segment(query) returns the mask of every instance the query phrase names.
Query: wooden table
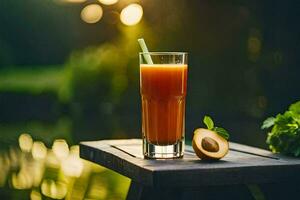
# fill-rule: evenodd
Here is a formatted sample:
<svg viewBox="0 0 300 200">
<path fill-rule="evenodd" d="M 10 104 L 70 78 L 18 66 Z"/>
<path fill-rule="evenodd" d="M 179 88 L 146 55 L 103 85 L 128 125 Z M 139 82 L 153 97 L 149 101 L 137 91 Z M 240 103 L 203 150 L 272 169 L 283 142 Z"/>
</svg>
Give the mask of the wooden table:
<svg viewBox="0 0 300 200">
<path fill-rule="evenodd" d="M 108 140 L 85 142 L 80 142 L 80 156 L 85 159 L 101 165 L 128 177 L 132 180 L 127 197 L 128 200 L 137 199 L 141 199 L 145 200 L 152 199 L 237 199 L 295 199 L 300 199 L 300 194 L 297 189 L 300 189 L 300 159 L 287 157 L 274 154 L 268 151 L 248 146 L 235 143 L 230 143 L 230 150 L 227 156 L 219 161 L 202 161 L 195 155 L 191 146 L 186 146 L 185 154 L 183 159 L 159 160 L 154 160 L 144 159 L 142 153 L 142 141 L 139 139 L 131 139 L 127 140 Z"/>
</svg>

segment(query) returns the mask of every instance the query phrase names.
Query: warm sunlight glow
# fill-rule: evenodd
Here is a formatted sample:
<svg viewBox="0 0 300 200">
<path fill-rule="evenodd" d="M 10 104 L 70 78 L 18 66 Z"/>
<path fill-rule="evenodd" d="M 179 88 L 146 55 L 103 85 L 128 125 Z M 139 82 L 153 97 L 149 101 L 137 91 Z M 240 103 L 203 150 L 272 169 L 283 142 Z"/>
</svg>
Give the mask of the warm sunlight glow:
<svg viewBox="0 0 300 200">
<path fill-rule="evenodd" d="M 81 18 L 84 22 L 89 23 L 95 23 L 99 21 L 102 17 L 103 13 L 102 7 L 100 5 L 96 4 L 90 4 L 83 8 L 81 12 Z"/>
<path fill-rule="evenodd" d="M 53 144 L 52 149 L 52 150 L 56 156 L 59 160 L 62 160 L 68 157 L 69 152 L 69 148 L 67 142 L 63 139 L 56 139 Z"/>
<path fill-rule="evenodd" d="M 99 2 L 105 5 L 112 5 L 118 2 L 118 0 L 99 0 Z"/>
<path fill-rule="evenodd" d="M 138 4 L 130 4 L 121 11 L 120 18 L 121 22 L 126 25 L 131 26 L 136 25 L 141 19 L 143 15 L 143 11 L 142 7 Z"/>
<path fill-rule="evenodd" d="M 31 148 L 32 148 L 33 142 L 32 138 L 29 134 L 23 133 L 25 134 L 21 134 L 19 137 L 19 145 L 20 149 L 24 152 L 30 152 Z"/>
<path fill-rule="evenodd" d="M 35 141 L 33 144 L 32 149 L 32 154 L 33 158 L 37 160 L 44 159 L 47 155 L 47 149 L 43 142 L 39 141 Z"/>
</svg>

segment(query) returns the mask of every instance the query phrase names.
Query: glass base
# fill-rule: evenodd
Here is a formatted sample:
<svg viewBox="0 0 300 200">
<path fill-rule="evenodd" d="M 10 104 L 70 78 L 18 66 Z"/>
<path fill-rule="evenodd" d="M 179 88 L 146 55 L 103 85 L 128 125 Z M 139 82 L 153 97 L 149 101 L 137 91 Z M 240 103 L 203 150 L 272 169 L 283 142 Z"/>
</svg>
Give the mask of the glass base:
<svg viewBox="0 0 300 200">
<path fill-rule="evenodd" d="M 145 158 L 156 159 L 166 159 L 179 158 L 183 157 L 184 151 L 184 139 L 181 140 L 174 144 L 170 145 L 155 145 L 150 143 L 145 139 L 143 139 L 143 153 Z"/>
</svg>

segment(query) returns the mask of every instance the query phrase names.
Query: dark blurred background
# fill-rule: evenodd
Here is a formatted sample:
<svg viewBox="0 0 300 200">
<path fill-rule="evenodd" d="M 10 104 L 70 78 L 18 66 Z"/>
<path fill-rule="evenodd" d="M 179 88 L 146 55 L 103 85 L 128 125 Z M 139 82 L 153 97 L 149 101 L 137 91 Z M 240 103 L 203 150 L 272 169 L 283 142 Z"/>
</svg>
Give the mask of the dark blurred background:
<svg viewBox="0 0 300 200">
<path fill-rule="evenodd" d="M 124 138 L 141 137 L 138 51 L 137 38 L 143 37 L 151 51 L 189 51 L 188 92 L 186 122 L 186 134 L 187 142 L 191 141 L 194 128 L 203 126 L 202 119 L 205 114 L 212 116 L 216 124 L 227 128 L 231 135 L 231 141 L 267 148 L 265 143 L 266 133 L 260 130 L 261 123 L 267 117 L 282 112 L 292 103 L 299 100 L 300 85 L 298 81 L 300 72 L 299 66 L 300 36 L 299 19 L 300 3 L 292 1 L 250 0 L 237 1 L 195 0 L 118 0 L 30 0 L 23 1 L 0 0 L 0 115 L 0 164 L 4 170 L 0 184 L 0 195 L 9 199 L 36 199 L 62 198 L 79 199 L 83 196 L 69 192 L 74 186 L 66 174 L 68 181 L 57 178 L 63 168 L 61 164 L 51 168 L 47 163 L 56 141 L 60 149 L 67 149 L 69 158 L 79 141 L 86 140 L 98 140 L 106 138 Z M 98 199 L 122 199 L 126 194 L 129 182 L 125 178 L 103 168 L 97 168 L 87 173 L 85 169 L 92 165 L 84 162 L 83 172 L 71 179 L 87 184 L 78 186 L 86 197 Z M 40 181 L 23 184 L 26 176 L 21 169 L 33 163 L 43 163 Z M 46 147 L 47 155 L 35 160 L 34 147 L 41 153 Z M 50 188 L 55 186 L 57 191 L 67 191 L 61 196 L 55 196 Z M 14 156 L 25 158 L 25 164 L 18 159 L 14 165 L 12 160 Z M 99 184 L 92 184 L 93 178 L 81 180 L 84 176 L 95 177 Z M 53 177 L 48 177 L 48 168 L 56 170 Z M 115 184 L 122 190 L 116 192 L 111 186 Z M 59 153 L 54 156 L 59 160 Z"/>
</svg>

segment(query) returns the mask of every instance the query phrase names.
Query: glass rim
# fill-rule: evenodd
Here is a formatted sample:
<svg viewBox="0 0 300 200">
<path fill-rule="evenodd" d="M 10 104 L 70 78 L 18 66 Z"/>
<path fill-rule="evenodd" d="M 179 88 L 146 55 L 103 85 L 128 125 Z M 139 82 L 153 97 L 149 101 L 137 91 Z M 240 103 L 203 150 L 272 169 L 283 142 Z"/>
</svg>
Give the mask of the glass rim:
<svg viewBox="0 0 300 200">
<path fill-rule="evenodd" d="M 188 55 L 188 52 L 139 52 L 140 55 L 146 55 L 144 54 L 153 55 Z"/>
</svg>

